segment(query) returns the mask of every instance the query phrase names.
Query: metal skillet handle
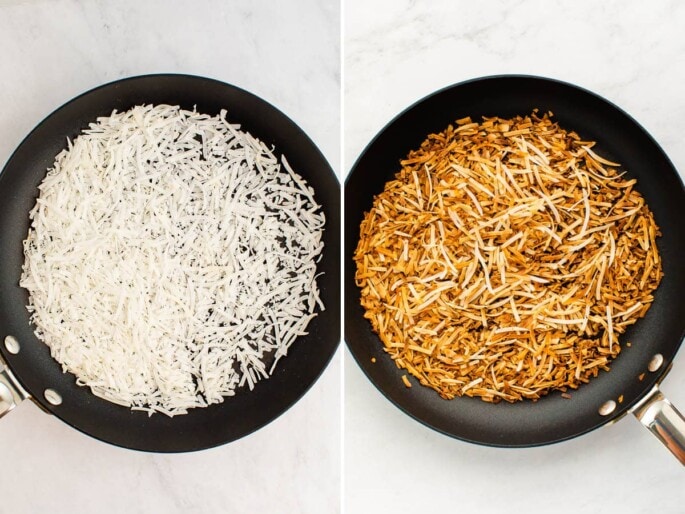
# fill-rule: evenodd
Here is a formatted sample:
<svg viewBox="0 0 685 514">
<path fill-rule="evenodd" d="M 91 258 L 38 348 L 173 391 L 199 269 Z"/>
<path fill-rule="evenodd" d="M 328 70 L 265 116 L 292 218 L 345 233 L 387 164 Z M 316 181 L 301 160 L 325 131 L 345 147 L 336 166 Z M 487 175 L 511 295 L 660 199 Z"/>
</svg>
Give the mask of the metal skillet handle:
<svg viewBox="0 0 685 514">
<path fill-rule="evenodd" d="M 685 419 L 682 415 L 661 392 L 656 385 L 652 390 L 635 408 L 633 413 L 641 423 L 665 445 L 681 463 L 685 466 Z"/>
<path fill-rule="evenodd" d="M 30 396 L 19 383 L 0 356 L 0 418 L 15 408 L 20 403 Z"/>
</svg>

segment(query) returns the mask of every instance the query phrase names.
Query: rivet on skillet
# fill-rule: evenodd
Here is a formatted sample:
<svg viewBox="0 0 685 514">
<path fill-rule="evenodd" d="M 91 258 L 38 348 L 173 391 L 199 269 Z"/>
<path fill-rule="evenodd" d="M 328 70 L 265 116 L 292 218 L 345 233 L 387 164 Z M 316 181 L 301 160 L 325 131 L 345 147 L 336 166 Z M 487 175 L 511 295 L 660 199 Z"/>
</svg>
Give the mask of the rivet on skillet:
<svg viewBox="0 0 685 514">
<path fill-rule="evenodd" d="M 614 412 L 617 406 L 615 401 L 611 400 L 609 400 L 601 405 L 598 411 L 600 415 L 605 416 L 607 416 Z"/>
<path fill-rule="evenodd" d="M 650 361 L 648 365 L 648 369 L 650 372 L 654 372 L 658 370 L 662 365 L 664 360 L 662 355 L 660 354 L 655 354 Z"/>
<path fill-rule="evenodd" d="M 18 341 L 14 336 L 9 335 L 4 338 L 4 345 L 8 352 L 15 355 L 19 353 L 20 349 L 20 345 Z"/>
<path fill-rule="evenodd" d="M 47 401 L 54 406 L 58 406 L 62 404 L 62 398 L 60 394 L 56 391 L 52 389 L 46 389 L 44 392 L 44 396 Z"/>
</svg>

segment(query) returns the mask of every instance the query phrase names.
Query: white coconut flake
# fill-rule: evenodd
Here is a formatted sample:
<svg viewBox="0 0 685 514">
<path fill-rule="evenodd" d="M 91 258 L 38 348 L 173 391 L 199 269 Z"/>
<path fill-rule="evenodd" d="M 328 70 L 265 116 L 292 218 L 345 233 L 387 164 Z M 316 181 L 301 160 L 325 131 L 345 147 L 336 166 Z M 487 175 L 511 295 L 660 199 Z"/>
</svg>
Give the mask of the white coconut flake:
<svg viewBox="0 0 685 514">
<path fill-rule="evenodd" d="M 243 384 L 252 389 L 258 381 L 268 378 L 291 344 L 305 332 L 318 307 L 323 310 L 316 281 L 316 264 L 321 257 L 324 217 L 311 189 L 282 157 L 281 162 L 265 144 L 227 120 L 225 111 L 214 117 L 168 105 L 146 105 L 98 119 L 60 153 L 39 188 L 39 197 L 30 215 L 32 222 L 24 247 L 25 259 L 20 285 L 29 291 L 29 308 L 36 335 L 50 347 L 52 356 L 97 396 L 133 409 L 172 416 L 222 401 Z"/>
</svg>

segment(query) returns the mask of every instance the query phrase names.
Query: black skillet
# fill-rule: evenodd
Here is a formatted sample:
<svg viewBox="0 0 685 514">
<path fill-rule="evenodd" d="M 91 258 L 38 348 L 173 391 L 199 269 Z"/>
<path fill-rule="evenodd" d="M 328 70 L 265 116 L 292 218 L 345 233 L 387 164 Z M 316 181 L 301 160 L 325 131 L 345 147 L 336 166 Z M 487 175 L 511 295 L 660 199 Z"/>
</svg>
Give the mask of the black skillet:
<svg viewBox="0 0 685 514">
<path fill-rule="evenodd" d="M 0 351 L 11 372 L 36 403 L 73 427 L 103 441 L 133 449 L 160 452 L 194 451 L 226 443 L 246 435 L 269 423 L 288 409 L 305 393 L 323 371 L 334 353 L 340 338 L 340 280 L 339 183 L 328 163 L 314 144 L 296 124 L 274 107 L 256 96 L 236 87 L 210 79 L 184 75 L 150 75 L 120 80 L 85 93 L 56 110 L 30 133 L 11 157 L 0 177 L 0 342 L 10 335 L 19 342 L 19 354 L 10 353 L 11 344 L 0 344 Z M 47 347 L 34 336 L 26 307 L 28 293 L 18 285 L 23 260 L 22 241 L 26 237 L 29 224 L 28 212 L 35 202 L 38 185 L 69 137 L 73 138 L 99 116 L 108 115 L 115 109 L 122 111 L 143 103 L 167 103 L 213 115 L 227 108 L 228 118 L 286 156 L 290 164 L 313 188 L 326 216 L 323 256 L 318 266 L 321 298 L 327 308 L 309 324 L 309 334 L 297 339 L 270 379 L 260 382 L 253 391 L 239 391 L 225 402 L 172 418 L 156 414 L 152 416 L 110 403 L 95 396 L 88 389 L 75 385 L 74 375 L 62 373 L 60 366 L 51 358 Z M 45 389 L 53 389 L 62 397 L 62 403 L 56 406 L 45 399 Z M 0 391 L 7 401 L 8 388 L 0 383 Z"/>
<path fill-rule="evenodd" d="M 650 428 L 670 443 L 672 451 L 685 463 L 684 422 L 672 406 L 660 397 L 656 387 L 668 370 L 685 334 L 685 303 L 682 298 L 685 287 L 685 223 L 682 216 L 685 194 L 683 184 L 672 164 L 653 138 L 632 118 L 613 104 L 590 92 L 566 83 L 530 76 L 496 76 L 468 81 L 445 88 L 419 101 L 392 120 L 367 147 L 355 164 L 345 183 L 345 231 L 344 251 L 345 273 L 345 338 L 349 348 L 365 374 L 390 401 L 415 419 L 445 434 L 471 442 L 504 447 L 521 447 L 541 445 L 566 440 L 606 424 L 632 410 L 647 424 L 657 414 Z M 399 169 L 399 161 L 412 149 L 418 148 L 428 134 L 441 131 L 457 119 L 467 116 L 479 121 L 482 116 L 509 116 L 531 113 L 534 108 L 552 111 L 561 126 L 577 131 L 583 139 L 598 141 L 597 151 L 610 160 L 622 163 L 629 177 L 637 178 L 639 191 L 644 195 L 663 233 L 657 243 L 663 260 L 664 276 L 648 314 L 625 333 L 621 341 L 631 341 L 607 371 L 572 393 L 572 399 L 566 399 L 556 392 L 538 401 L 490 404 L 474 398 L 441 399 L 433 390 L 421 386 L 412 378 L 413 388 L 406 388 L 400 378 L 404 374 L 382 350 L 382 344 L 363 315 L 359 288 L 355 286 L 353 254 L 359 237 L 358 229 L 363 216 L 371 207 L 374 195 L 378 194 Z"/>
</svg>

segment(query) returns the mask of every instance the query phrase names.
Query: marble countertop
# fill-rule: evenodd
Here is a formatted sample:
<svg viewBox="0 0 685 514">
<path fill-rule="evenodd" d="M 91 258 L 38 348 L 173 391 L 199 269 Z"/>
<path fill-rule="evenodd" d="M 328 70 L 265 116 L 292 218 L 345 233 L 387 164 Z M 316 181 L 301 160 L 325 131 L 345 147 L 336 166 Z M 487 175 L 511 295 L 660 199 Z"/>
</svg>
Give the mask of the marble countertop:
<svg viewBox="0 0 685 514">
<path fill-rule="evenodd" d="M 684 4 L 675 1 L 652 3 L 620 0 L 549 2 L 531 0 L 474 2 L 446 0 L 427 2 L 411 0 L 346 0 L 344 12 L 344 169 L 347 173 L 368 142 L 399 112 L 431 92 L 454 83 L 481 76 L 509 73 L 540 75 L 565 80 L 596 92 L 625 109 L 652 134 L 685 177 L 685 100 L 681 91 L 685 78 Z M 567 442 L 539 448 L 508 450 L 472 445 L 440 435 L 404 415 L 374 388 L 346 350 L 344 368 L 345 511 L 351 514 L 371 512 L 436 512 L 619 513 L 683 513 L 685 506 L 682 466 L 632 417 Z M 685 354 L 681 350 L 661 388 L 685 412 Z"/>
<path fill-rule="evenodd" d="M 80 93 L 98 85 L 127 76 L 163 72 L 176 72 L 207 76 L 242 87 L 269 101 L 293 119 L 316 143 L 335 170 L 339 172 L 340 148 L 340 9 L 338 1 L 300 0 L 296 9 L 273 2 L 232 1 L 122 0 L 115 2 L 92 0 L 0 0 L 0 159 L 3 164 L 26 134 L 53 109 Z M 339 511 L 340 486 L 340 387 L 341 360 L 340 351 L 312 389 L 292 408 L 268 426 L 245 438 L 212 450 L 180 455 L 155 455 L 120 449 L 89 438 L 26 402 L 0 422 L 0 482 L 2 486 L 0 512 L 17 514 L 45 512 L 58 513 L 231 513 L 256 512 L 333 513 Z"/>
<path fill-rule="evenodd" d="M 0 102 L 0 161 L 4 162 L 23 138 L 51 110 L 85 90 L 121 77 L 158 72 L 180 72 L 208 76 L 240 86 L 276 105 L 306 131 L 342 176 L 374 135 L 399 111 L 438 88 L 470 78 L 507 72 L 541 75 L 572 82 L 601 94 L 633 115 L 657 140 L 682 174 L 685 166 L 683 81 L 685 6 L 674 0 L 648 6 L 636 0 L 549 2 L 538 0 L 471 2 L 463 0 L 345 0 L 344 41 L 344 164 L 340 167 L 340 3 L 335 1 L 298 0 L 297 9 L 274 2 L 134 0 L 0 0 Z M 4 486 L 0 512 L 16 513 L 165 512 L 240 513 L 245 512 L 338 513 L 340 482 L 343 478 L 345 513 L 434 511 L 559 513 L 683 512 L 682 467 L 632 418 L 564 443 L 532 449 L 507 450 L 481 447 L 448 438 L 418 424 L 389 403 L 363 375 L 347 351 L 340 351 L 312 389 L 288 412 L 258 432 L 223 447 L 191 454 L 157 455 L 119 449 L 91 439 L 26 403 L 0 421 L 0 481 Z M 685 357 L 680 353 L 661 389 L 685 411 Z M 341 476 L 340 368 L 344 366 L 344 471 Z"/>
</svg>

